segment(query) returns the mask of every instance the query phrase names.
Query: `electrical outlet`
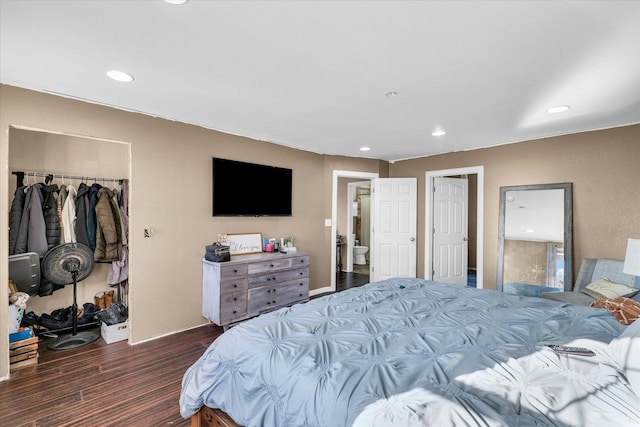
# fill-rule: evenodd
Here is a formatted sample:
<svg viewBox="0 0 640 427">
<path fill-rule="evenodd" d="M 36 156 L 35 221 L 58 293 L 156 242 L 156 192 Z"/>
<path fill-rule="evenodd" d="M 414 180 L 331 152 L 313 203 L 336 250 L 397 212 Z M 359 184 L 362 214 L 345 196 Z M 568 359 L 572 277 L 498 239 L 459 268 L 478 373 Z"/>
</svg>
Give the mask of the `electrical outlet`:
<svg viewBox="0 0 640 427">
<path fill-rule="evenodd" d="M 144 230 L 144 237 L 146 238 L 150 238 L 153 234 L 153 230 L 149 227 L 145 227 Z"/>
</svg>

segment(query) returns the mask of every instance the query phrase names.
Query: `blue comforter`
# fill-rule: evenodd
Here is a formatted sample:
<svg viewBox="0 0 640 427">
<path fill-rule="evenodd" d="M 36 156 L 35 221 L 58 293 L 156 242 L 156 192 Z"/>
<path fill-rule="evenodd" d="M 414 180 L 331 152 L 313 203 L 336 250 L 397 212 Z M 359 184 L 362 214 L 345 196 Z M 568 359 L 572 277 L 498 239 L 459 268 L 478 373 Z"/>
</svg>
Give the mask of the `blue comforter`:
<svg viewBox="0 0 640 427">
<path fill-rule="evenodd" d="M 640 425 L 640 400 L 631 390 L 623 374 L 606 352 L 607 344 L 625 328 L 606 310 L 564 304 L 553 301 L 505 294 L 496 291 L 462 288 L 420 279 L 390 279 L 313 300 L 251 319 L 224 332 L 184 375 L 180 403 L 181 416 L 188 418 L 203 405 L 223 410 L 242 426 L 304 426 L 343 427 L 483 425 L 491 426 L 546 425 L 553 426 Z M 589 346 L 598 354 L 594 357 L 558 355 L 544 345 L 553 343 Z"/>
</svg>

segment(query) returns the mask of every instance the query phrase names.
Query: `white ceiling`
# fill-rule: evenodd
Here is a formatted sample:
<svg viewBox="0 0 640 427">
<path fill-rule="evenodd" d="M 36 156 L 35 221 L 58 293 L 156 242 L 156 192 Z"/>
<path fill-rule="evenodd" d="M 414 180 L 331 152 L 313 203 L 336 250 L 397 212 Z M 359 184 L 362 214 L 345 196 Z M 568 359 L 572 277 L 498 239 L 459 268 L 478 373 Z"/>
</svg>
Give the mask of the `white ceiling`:
<svg viewBox="0 0 640 427">
<path fill-rule="evenodd" d="M 48 0 L 44 1 L 0 0 L 0 79 L 2 83 L 102 104 L 319 153 L 382 159 L 391 161 L 631 124 L 640 122 L 640 1 L 192 1 L 177 7 L 161 0 L 123 1 Z M 126 84 L 109 80 L 104 73 L 112 68 L 132 73 L 136 81 Z M 571 104 L 569 112 L 549 116 L 545 109 L 560 104 Z M 448 134 L 437 138 L 430 134 L 441 126 Z M 372 148 L 369 152 L 358 151 L 363 144 Z M 398 93 L 394 98 L 384 96 L 391 91 Z"/>
</svg>

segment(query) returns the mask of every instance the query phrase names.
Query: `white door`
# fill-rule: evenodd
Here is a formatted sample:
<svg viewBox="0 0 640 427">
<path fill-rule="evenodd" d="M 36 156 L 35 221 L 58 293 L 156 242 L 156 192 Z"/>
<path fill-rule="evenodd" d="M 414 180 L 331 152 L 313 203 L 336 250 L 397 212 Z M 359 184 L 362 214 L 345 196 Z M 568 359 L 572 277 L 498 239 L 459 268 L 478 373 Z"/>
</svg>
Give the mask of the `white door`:
<svg viewBox="0 0 640 427">
<path fill-rule="evenodd" d="M 434 200 L 433 204 L 434 214 L 433 247 L 433 280 L 441 282 L 467 286 L 468 248 L 468 179 L 437 177 L 434 180 Z"/>
<path fill-rule="evenodd" d="M 373 212 L 372 249 L 371 273 L 372 277 L 371 281 L 377 281 L 395 277 L 416 277 L 417 190 L 417 178 L 378 178 L 372 180 Z"/>
</svg>

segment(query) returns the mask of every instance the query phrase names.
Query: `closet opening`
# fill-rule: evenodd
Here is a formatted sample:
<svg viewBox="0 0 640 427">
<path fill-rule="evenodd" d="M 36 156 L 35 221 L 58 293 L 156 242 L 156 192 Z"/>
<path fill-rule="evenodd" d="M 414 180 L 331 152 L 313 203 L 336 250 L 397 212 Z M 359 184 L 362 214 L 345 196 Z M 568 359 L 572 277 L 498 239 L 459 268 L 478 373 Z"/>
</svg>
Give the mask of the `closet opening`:
<svg viewBox="0 0 640 427">
<path fill-rule="evenodd" d="M 10 212 L 9 225 L 9 280 L 18 270 L 11 271 L 12 258 L 36 254 L 39 265 L 40 281 L 27 289 L 20 289 L 14 284 L 12 291 L 26 291 L 29 295 L 22 312 L 20 326 L 31 326 L 43 345 L 67 335 L 78 335 L 76 342 L 81 341 L 80 334 L 91 330 L 100 337 L 101 317 L 96 318 L 95 313 L 101 312 L 103 317 L 118 311 L 116 318 L 122 319 L 129 310 L 128 249 L 129 187 L 131 156 L 131 143 L 43 130 L 11 126 L 9 130 L 9 178 L 8 204 Z M 65 280 L 66 275 L 72 276 L 71 270 L 82 270 L 75 287 L 72 280 Z M 39 209 L 33 209 L 39 204 L 25 208 L 26 194 L 31 202 L 40 201 Z M 90 250 L 77 251 L 81 246 Z M 52 350 L 72 349 L 61 347 Z M 111 310 L 104 310 L 112 304 Z"/>
</svg>

